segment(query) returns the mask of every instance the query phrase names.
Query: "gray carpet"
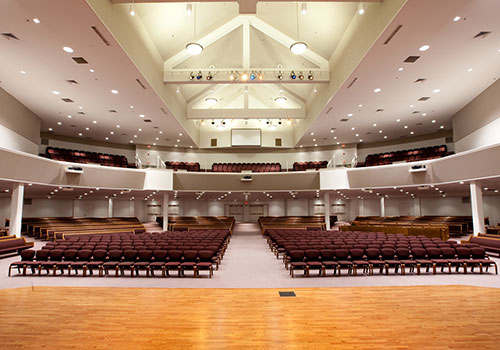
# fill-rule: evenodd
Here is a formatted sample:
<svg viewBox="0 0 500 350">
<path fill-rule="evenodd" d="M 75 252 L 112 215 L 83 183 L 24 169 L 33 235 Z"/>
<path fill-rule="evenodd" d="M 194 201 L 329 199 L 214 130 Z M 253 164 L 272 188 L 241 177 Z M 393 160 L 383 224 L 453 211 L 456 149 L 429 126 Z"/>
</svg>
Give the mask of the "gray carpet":
<svg viewBox="0 0 500 350">
<path fill-rule="evenodd" d="M 478 273 L 465 275 L 461 273 L 416 276 L 412 275 L 402 276 L 393 274 L 388 276 L 382 275 L 368 276 L 360 275 L 356 277 L 303 277 L 291 278 L 282 261 L 277 259 L 270 251 L 265 238 L 261 234 L 258 225 L 250 223 L 241 223 L 235 225 L 234 233 L 219 270 L 215 271 L 212 279 L 185 277 L 158 278 L 136 277 L 117 277 L 111 276 L 102 278 L 94 277 L 53 277 L 47 276 L 37 277 L 17 275 L 17 271 L 13 271 L 13 277 L 7 277 L 8 267 L 11 262 L 19 260 L 18 256 L 0 259 L 0 288 L 13 288 L 31 286 L 43 286 L 136 287 L 167 288 L 278 288 L 380 286 L 435 285 L 467 285 L 493 287 L 500 288 L 500 280 L 499 275 L 494 275 L 494 269 L 487 274 L 479 275 Z M 40 248 L 45 242 L 38 241 L 35 247 Z"/>
</svg>

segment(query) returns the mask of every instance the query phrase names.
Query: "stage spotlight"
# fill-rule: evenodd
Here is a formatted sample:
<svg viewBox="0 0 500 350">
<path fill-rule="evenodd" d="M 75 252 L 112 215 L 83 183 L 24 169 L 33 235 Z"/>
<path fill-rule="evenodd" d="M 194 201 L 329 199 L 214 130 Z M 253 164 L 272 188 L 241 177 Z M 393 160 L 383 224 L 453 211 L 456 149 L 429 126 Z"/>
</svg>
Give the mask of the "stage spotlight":
<svg viewBox="0 0 500 350">
<path fill-rule="evenodd" d="M 201 71 L 200 70 L 196 76 L 196 79 L 199 80 L 201 80 L 203 76 L 202 75 Z"/>
<path fill-rule="evenodd" d="M 314 80 L 314 76 L 312 72 L 310 71 L 308 75 L 308 79 L 310 80 Z"/>
<path fill-rule="evenodd" d="M 236 78 L 234 73 L 232 71 L 229 76 L 229 80 L 234 81 Z"/>
<path fill-rule="evenodd" d="M 252 72 L 249 77 L 252 81 L 256 79 L 256 74 Z"/>
<path fill-rule="evenodd" d="M 293 80 L 295 80 L 297 77 L 295 73 L 294 72 L 293 70 L 290 75 L 290 78 Z"/>
<path fill-rule="evenodd" d="M 264 74 L 260 73 L 258 75 L 258 80 L 263 80 L 263 75 Z"/>
<path fill-rule="evenodd" d="M 211 124 L 214 125 L 215 125 L 215 120 L 212 120 Z"/>
<path fill-rule="evenodd" d="M 190 80 L 194 80 L 195 78 L 195 76 L 193 72 L 191 72 L 189 78 Z"/>
<path fill-rule="evenodd" d="M 299 77 L 300 80 L 303 80 L 304 78 L 304 76 L 302 72 L 300 72 L 298 77 Z"/>
<path fill-rule="evenodd" d="M 207 80 L 212 80 L 213 76 L 211 73 L 212 72 L 209 72 L 206 77 Z"/>
<path fill-rule="evenodd" d="M 247 81 L 248 79 L 248 74 L 247 73 L 243 73 L 241 76 L 241 78 L 243 81 Z"/>
<path fill-rule="evenodd" d="M 281 80 L 283 79 L 283 75 L 281 71 L 279 71 L 277 75 L 277 77 L 280 81 Z"/>
</svg>

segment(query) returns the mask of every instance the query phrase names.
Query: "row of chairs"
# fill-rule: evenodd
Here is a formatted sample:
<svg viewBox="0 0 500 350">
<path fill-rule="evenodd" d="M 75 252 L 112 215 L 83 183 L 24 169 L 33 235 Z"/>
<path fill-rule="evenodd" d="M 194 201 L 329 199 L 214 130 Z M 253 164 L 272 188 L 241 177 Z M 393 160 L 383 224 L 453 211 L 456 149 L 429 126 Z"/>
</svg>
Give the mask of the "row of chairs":
<svg viewBox="0 0 500 350">
<path fill-rule="evenodd" d="M 366 157 L 364 165 L 367 166 L 371 166 L 391 164 L 394 162 L 409 162 L 423 160 L 435 159 L 443 157 L 447 155 L 447 145 L 439 145 L 441 146 L 436 146 L 419 148 L 415 149 L 398 151 L 394 152 L 390 152 L 375 154 L 370 154 Z M 364 164 L 360 164 L 357 166 L 361 166 Z"/>
<path fill-rule="evenodd" d="M 308 161 L 306 162 L 295 162 L 293 165 L 293 170 L 296 171 L 304 171 L 313 169 L 318 170 L 322 168 L 327 168 L 328 161 Z"/>
<path fill-rule="evenodd" d="M 157 250 L 113 249 L 109 250 L 101 249 L 92 250 L 88 249 L 54 249 L 50 250 L 42 249 L 37 251 L 33 250 L 26 250 L 21 253 L 21 261 L 12 263 L 9 267 L 9 277 L 13 268 L 17 268 L 19 273 L 25 275 L 28 269 L 41 276 L 43 270 L 56 276 L 59 270 L 63 276 L 66 269 L 70 277 L 73 270 L 77 276 L 80 269 L 84 278 L 87 274 L 87 270 L 92 276 L 94 270 L 98 270 L 100 277 L 108 275 L 110 270 L 115 272 L 115 276 L 119 276 L 119 271 L 123 277 L 125 272 L 129 269 L 131 278 L 142 270 L 146 271 L 146 276 L 154 276 L 154 270 L 161 270 L 163 277 L 170 276 L 168 271 L 176 271 L 179 277 L 184 275 L 185 271 L 189 270 L 193 271 L 193 277 L 198 277 L 201 270 L 207 270 L 209 279 L 213 276 L 214 254 L 213 250 Z"/>
<path fill-rule="evenodd" d="M 278 163 L 214 163 L 212 166 L 212 172 L 239 172 L 243 171 L 262 172 L 281 172 L 281 165 Z"/>
<path fill-rule="evenodd" d="M 106 166 L 123 167 L 128 168 L 128 162 L 126 157 L 122 155 L 108 154 L 78 150 L 67 149 L 63 148 L 53 147 L 47 147 L 45 154 L 47 158 L 55 160 L 72 162 L 79 163 L 83 163 L 87 164 L 89 163 L 98 164 Z"/>
<path fill-rule="evenodd" d="M 192 172 L 199 172 L 200 170 L 200 164 L 197 162 L 190 162 L 170 161 L 165 161 L 165 165 L 167 169 L 171 169 L 175 171 L 180 170 L 184 170 Z"/>
</svg>

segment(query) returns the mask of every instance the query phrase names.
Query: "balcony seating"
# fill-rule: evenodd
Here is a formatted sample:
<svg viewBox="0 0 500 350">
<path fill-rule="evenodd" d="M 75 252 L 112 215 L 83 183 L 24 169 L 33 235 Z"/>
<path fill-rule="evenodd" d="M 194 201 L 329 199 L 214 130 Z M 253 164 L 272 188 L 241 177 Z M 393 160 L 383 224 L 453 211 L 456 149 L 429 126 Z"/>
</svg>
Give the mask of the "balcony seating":
<svg viewBox="0 0 500 350">
<path fill-rule="evenodd" d="M 153 276 L 155 271 L 161 270 L 163 277 L 170 276 L 169 272 L 176 271 L 178 276 L 183 276 L 186 270 L 193 270 L 193 277 L 200 277 L 199 270 L 207 270 L 209 279 L 213 276 L 213 271 L 217 269 L 223 257 L 229 241 L 230 235 L 228 230 L 198 230 L 200 231 L 162 232 L 134 234 L 78 236 L 69 239 L 46 243 L 41 249 L 36 251 L 30 250 L 22 254 L 21 261 L 9 265 L 9 276 L 12 268 L 17 268 L 19 274 L 26 275 L 26 270 L 31 270 L 33 274 L 42 275 L 42 269 L 54 276 L 64 276 L 66 270 L 68 276 L 78 276 L 80 270 L 84 272 L 80 276 L 87 277 L 87 270 L 92 277 L 93 271 L 99 270 L 99 277 L 107 276 L 114 271 L 114 276 L 125 275 L 125 270 L 131 270 L 129 276 L 139 276 L 142 271 L 146 271 L 146 277 Z"/>
<path fill-rule="evenodd" d="M 165 165 L 167 169 L 171 169 L 175 171 L 180 170 L 185 170 L 191 172 L 199 172 L 200 170 L 200 164 L 197 162 L 185 162 L 169 161 L 165 161 Z"/>
<path fill-rule="evenodd" d="M 293 165 L 293 171 L 303 171 L 310 170 L 315 169 L 313 170 L 318 170 L 322 168 L 326 168 L 327 167 L 328 161 L 308 161 L 306 162 L 295 162 Z"/>
<path fill-rule="evenodd" d="M 364 163 L 358 163 L 358 167 L 366 166 L 370 166 L 385 165 L 392 164 L 396 162 L 409 162 L 425 160 L 435 159 L 443 157 L 448 155 L 447 148 L 446 144 L 445 145 L 437 146 L 429 147 L 407 150 L 374 154 L 369 154 L 366 158 Z"/>
<path fill-rule="evenodd" d="M 278 163 L 214 163 L 212 166 L 212 172 L 240 172 L 244 171 L 261 172 L 281 172 L 281 165 Z"/>
<path fill-rule="evenodd" d="M 320 272 L 318 276 L 326 276 L 326 270 L 333 270 L 333 275 L 341 276 L 344 269 L 347 273 L 344 275 L 353 276 L 358 275 L 358 268 L 362 268 L 364 274 L 373 275 L 375 269 L 381 274 L 387 274 L 391 273 L 403 275 L 414 272 L 416 266 L 416 274 L 421 275 L 421 266 L 426 270 L 422 272 L 427 274 L 432 267 L 432 274 L 437 274 L 437 267 L 442 272 L 452 273 L 452 266 L 457 273 L 462 269 L 463 273 L 474 272 L 474 268 L 479 267 L 479 273 L 483 273 L 483 268 L 495 267 L 495 273 L 498 272 L 496 263 L 488 258 L 484 249 L 473 243 L 460 244 L 455 241 L 443 241 L 438 238 L 430 238 L 422 235 L 418 236 L 406 236 L 402 234 L 387 234 L 380 232 L 342 231 L 327 231 L 296 229 L 266 229 L 265 233 L 270 247 L 273 252 L 283 251 L 283 259 L 286 269 L 290 268 L 290 274 L 294 277 L 294 271 L 303 270 L 305 276 L 309 276 L 309 269 L 316 269 Z"/>
<path fill-rule="evenodd" d="M 105 166 L 120 167 L 126 168 L 130 166 L 129 165 L 126 157 L 122 155 L 107 154 L 101 153 L 78 150 L 67 149 L 63 148 L 53 147 L 47 147 L 46 150 L 45 156 L 50 159 L 69 162 L 89 164 L 97 164 Z"/>
</svg>

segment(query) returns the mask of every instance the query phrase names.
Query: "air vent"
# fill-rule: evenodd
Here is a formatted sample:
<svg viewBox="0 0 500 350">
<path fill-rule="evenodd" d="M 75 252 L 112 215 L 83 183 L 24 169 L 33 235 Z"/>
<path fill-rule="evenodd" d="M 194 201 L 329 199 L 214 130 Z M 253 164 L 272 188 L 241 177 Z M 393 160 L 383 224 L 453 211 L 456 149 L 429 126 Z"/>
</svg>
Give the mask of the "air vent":
<svg viewBox="0 0 500 350">
<path fill-rule="evenodd" d="M 14 35 L 15 34 L 9 33 L 2 33 L 1 35 L 8 40 L 19 40 L 19 38 Z"/>
<path fill-rule="evenodd" d="M 420 111 L 416 110 L 417 111 L 413 111 L 412 114 L 420 114 Z"/>
<path fill-rule="evenodd" d="M 117 110 L 111 109 L 109 110 L 108 111 L 108 112 L 113 113 L 117 113 Z"/>
<path fill-rule="evenodd" d="M 160 108 L 160 109 L 165 115 L 169 115 L 168 114 L 164 109 L 165 108 Z"/>
<path fill-rule="evenodd" d="M 282 139 L 280 138 L 275 138 L 275 146 L 277 147 L 281 147 L 282 145 Z"/>
<path fill-rule="evenodd" d="M 424 124 L 422 123 L 417 123 L 416 126 L 422 126 Z"/>
<path fill-rule="evenodd" d="M 376 109 L 376 112 L 382 112 L 385 110 L 381 108 L 378 109 Z"/>
<path fill-rule="evenodd" d="M 371 135 L 373 133 L 371 132 L 367 132 L 366 135 Z"/>
<path fill-rule="evenodd" d="M 138 79 L 136 79 L 136 81 L 142 88 L 142 89 L 146 90 L 146 88 L 142 82 Z"/>
<path fill-rule="evenodd" d="M 422 97 L 417 100 L 419 101 L 426 101 L 430 99 L 430 97 Z"/>
<path fill-rule="evenodd" d="M 421 56 L 409 56 L 403 61 L 406 63 L 413 63 L 417 61 L 420 57 Z"/>
<path fill-rule="evenodd" d="M 143 121 L 147 123 L 151 123 L 153 121 L 150 119 L 144 119 Z"/>
<path fill-rule="evenodd" d="M 355 78 L 351 81 L 351 82 L 347 87 L 347 88 L 351 88 L 358 79 L 357 77 Z"/>
<path fill-rule="evenodd" d="M 415 79 L 414 83 L 424 83 L 426 80 L 426 78 L 420 78 L 416 80 Z"/>
<path fill-rule="evenodd" d="M 71 123 L 70 127 L 76 128 L 77 126 L 78 125 L 72 124 Z"/>
<path fill-rule="evenodd" d="M 333 107 L 331 107 L 327 110 L 326 114 L 329 114 L 333 109 Z"/>
<path fill-rule="evenodd" d="M 85 115 L 85 112 L 77 112 L 77 114 L 81 115 Z"/>
<path fill-rule="evenodd" d="M 344 118 L 340 119 L 340 122 L 346 122 L 349 120 L 347 118 Z"/>
<path fill-rule="evenodd" d="M 126 133 L 122 133 L 121 136 L 127 136 L 127 134 Z"/>
<path fill-rule="evenodd" d="M 159 127 L 157 126 L 153 126 L 153 129 L 159 129 Z"/>
<path fill-rule="evenodd" d="M 100 31 L 94 26 L 91 27 L 93 30 L 97 35 L 103 42 L 106 46 L 110 46 L 110 44 L 108 40 L 104 38 L 104 37 Z"/>
<path fill-rule="evenodd" d="M 394 37 L 402 27 L 402 25 L 398 25 L 395 29 L 386 40 L 384 43 L 384 45 L 387 45 Z"/>
<path fill-rule="evenodd" d="M 217 139 L 215 138 L 213 139 L 211 139 L 211 147 L 216 147 L 217 145 Z"/>
<path fill-rule="evenodd" d="M 462 203 L 465 204 L 470 204 L 470 197 L 466 196 L 467 197 L 461 197 Z"/>
<path fill-rule="evenodd" d="M 30 198 L 24 198 L 23 203 L 23 205 L 32 205 L 32 199 Z"/>
<path fill-rule="evenodd" d="M 79 83 L 75 80 L 74 80 L 70 79 L 72 80 L 66 80 L 66 82 L 68 82 L 70 84 L 74 85 L 78 85 Z"/>
<path fill-rule="evenodd" d="M 88 64 L 88 62 L 82 57 L 72 57 L 73 60 L 78 64 Z"/>
<path fill-rule="evenodd" d="M 73 103 L 74 101 L 72 99 L 68 98 L 62 98 L 62 102 L 63 101 L 67 103 Z"/>
<path fill-rule="evenodd" d="M 481 38 L 481 39 L 486 38 L 490 33 L 491 35 L 491 31 L 482 31 L 480 32 L 473 37 L 474 39 Z"/>
</svg>

